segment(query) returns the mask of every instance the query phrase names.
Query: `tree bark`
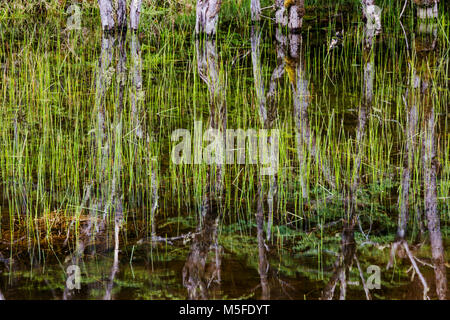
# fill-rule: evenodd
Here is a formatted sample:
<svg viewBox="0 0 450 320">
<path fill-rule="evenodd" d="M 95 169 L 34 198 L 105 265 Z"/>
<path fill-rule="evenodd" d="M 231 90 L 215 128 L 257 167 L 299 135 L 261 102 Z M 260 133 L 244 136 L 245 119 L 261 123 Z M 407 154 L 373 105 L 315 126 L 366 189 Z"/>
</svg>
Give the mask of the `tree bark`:
<svg viewBox="0 0 450 320">
<path fill-rule="evenodd" d="M 397 240 L 403 239 L 406 235 L 408 219 L 409 219 L 409 192 L 411 177 L 411 171 L 413 170 L 414 160 L 414 143 L 416 130 L 417 120 L 417 108 L 415 102 L 409 111 L 409 116 L 407 120 L 407 124 L 405 130 L 406 137 L 407 141 L 406 142 L 405 153 L 404 168 L 402 176 L 401 185 L 402 187 L 399 201 L 400 203 L 400 214 L 398 223 L 397 236 Z"/>
<path fill-rule="evenodd" d="M 287 3 L 291 3 L 293 4 L 289 6 L 289 11 L 288 28 L 291 32 L 298 31 L 302 28 L 303 17 L 305 13 L 305 11 L 304 0 L 285 0 L 285 7 Z"/>
<path fill-rule="evenodd" d="M 433 19 L 438 17 L 438 6 L 439 0 L 414 0 L 414 1 L 417 6 L 417 17 L 420 19 Z"/>
<path fill-rule="evenodd" d="M 260 0 L 251 0 L 251 17 L 252 21 L 260 21 L 261 17 L 261 7 Z"/>
<path fill-rule="evenodd" d="M 260 282 L 262 293 L 261 299 L 266 300 L 270 299 L 270 288 L 268 278 L 268 272 L 270 267 L 269 262 L 267 256 L 267 251 L 264 239 L 264 221 L 263 188 L 261 180 L 261 177 L 258 177 L 258 199 L 256 220 L 257 228 L 258 253 L 259 257 L 258 270 L 260 277 Z"/>
<path fill-rule="evenodd" d="M 132 0 L 130 10 L 130 28 L 133 30 L 137 30 L 139 25 L 140 16 L 142 3 L 142 0 Z"/>
<path fill-rule="evenodd" d="M 204 33 L 208 36 L 212 36 L 216 34 L 219 16 L 222 0 L 197 0 L 196 17 L 196 26 L 195 30 L 196 34 Z"/>
<path fill-rule="evenodd" d="M 440 228 L 440 219 L 437 207 L 437 192 L 436 169 L 436 161 L 435 128 L 434 109 L 432 108 L 425 116 L 425 135 L 423 141 L 423 148 L 424 152 L 423 157 L 425 197 L 425 211 L 428 222 L 428 227 L 431 245 L 433 263 L 435 270 L 436 289 L 437 295 L 440 300 L 445 300 L 447 292 L 447 285 L 445 259 L 442 236 Z"/>
<path fill-rule="evenodd" d="M 288 22 L 287 13 L 287 11 L 284 5 L 284 0 L 275 0 L 275 5 L 276 11 L 275 15 L 276 23 L 282 25 L 282 26 L 286 26 Z"/>
<path fill-rule="evenodd" d="M 111 0 L 98 0 L 98 3 L 100 11 L 101 21 L 103 30 L 108 31 L 113 30 L 115 27 L 114 12 Z"/>
</svg>

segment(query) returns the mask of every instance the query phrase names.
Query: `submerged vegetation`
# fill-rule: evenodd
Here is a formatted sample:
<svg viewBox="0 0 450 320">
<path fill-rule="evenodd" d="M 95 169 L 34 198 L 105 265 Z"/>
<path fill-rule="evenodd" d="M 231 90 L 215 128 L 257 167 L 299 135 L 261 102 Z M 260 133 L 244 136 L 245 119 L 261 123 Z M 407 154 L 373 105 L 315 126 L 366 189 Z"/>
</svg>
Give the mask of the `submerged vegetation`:
<svg viewBox="0 0 450 320">
<path fill-rule="evenodd" d="M 217 17 L 198 18 L 195 0 L 142 0 L 142 10 L 128 13 L 130 21 L 141 21 L 125 30 L 116 16 L 111 29 L 94 1 L 20 0 L 0 2 L 0 194 L 0 298 L 207 299 L 249 298 L 322 299 L 446 299 L 449 274 L 450 186 L 449 85 L 450 20 L 447 2 L 439 2 L 439 15 L 418 19 L 416 1 L 375 1 L 382 10 L 380 17 L 370 9 L 374 2 L 345 0 L 261 1 L 259 12 L 254 0 L 223 1 Z M 262 166 L 250 163 L 252 151 L 246 153 L 246 164 L 173 163 L 171 155 L 179 141 L 171 137 L 176 129 L 186 129 L 194 138 L 194 123 L 200 121 L 205 129 L 279 130 L 276 173 L 262 176 Z M 66 283 L 69 265 L 81 267 L 81 289 L 72 290 Z M 81 28 L 69 29 L 66 22 L 74 15 L 66 10 L 73 4 L 80 6 Z M 370 289 L 367 270 L 375 265 L 381 269 L 380 289 Z M 297 5 L 298 25 L 278 13 Z"/>
</svg>

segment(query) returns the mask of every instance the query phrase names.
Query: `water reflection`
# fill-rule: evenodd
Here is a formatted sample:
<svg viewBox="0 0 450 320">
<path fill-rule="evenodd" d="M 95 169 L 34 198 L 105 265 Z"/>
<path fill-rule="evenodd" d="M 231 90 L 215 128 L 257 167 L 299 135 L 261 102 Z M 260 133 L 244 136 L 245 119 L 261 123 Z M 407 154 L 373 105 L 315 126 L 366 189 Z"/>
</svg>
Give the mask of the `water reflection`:
<svg viewBox="0 0 450 320">
<path fill-rule="evenodd" d="M 403 172 L 401 181 L 400 210 L 396 242 L 393 243 L 388 268 L 392 267 L 394 258 L 400 247 L 404 248 L 414 271 L 418 276 L 423 288 L 423 299 L 429 299 L 428 293 L 430 289 L 426 279 L 420 270 L 419 264 L 427 265 L 416 258 L 405 239 L 410 210 L 411 180 L 411 173 L 419 168 L 414 166 L 417 144 L 420 111 L 423 115 L 422 134 L 422 160 L 424 195 L 424 209 L 427 222 L 431 246 L 432 259 L 435 276 L 436 290 L 438 299 L 446 299 L 447 291 L 447 284 L 444 249 L 440 225 L 440 216 L 437 205 L 437 189 L 436 126 L 435 104 L 433 100 L 433 88 L 436 84 L 433 69 L 437 63 L 438 55 L 436 51 L 437 41 L 437 24 L 431 20 L 419 20 L 418 31 L 418 37 L 413 37 L 412 58 L 409 64 L 409 85 L 403 102 L 408 110 L 405 132 L 406 141 L 405 146 L 405 156 Z M 416 209 L 416 217 L 420 225 L 421 235 L 423 234 L 423 226 L 421 212 Z"/>
<path fill-rule="evenodd" d="M 223 163 L 217 160 L 215 165 L 210 165 L 207 172 L 206 184 L 203 190 L 203 198 L 200 204 L 200 220 L 196 231 L 193 237 L 189 253 L 182 271 L 183 285 L 187 289 L 189 299 L 210 299 L 209 289 L 213 282 L 221 284 L 221 261 L 222 249 L 218 242 L 218 225 L 222 216 L 224 187 L 223 189 L 224 170 Z M 210 95 L 209 104 L 209 128 L 218 130 L 222 137 L 222 141 L 226 141 L 225 137 L 226 127 L 226 117 L 227 113 L 225 97 L 225 84 L 219 69 L 218 59 L 215 42 L 211 40 L 204 41 L 196 39 L 196 47 L 199 77 L 206 83 Z M 211 250 L 216 258 L 207 266 L 208 256 Z M 221 150 L 222 154 L 215 154 L 216 157 L 224 157 L 225 150 Z"/>
<path fill-rule="evenodd" d="M 283 38 L 279 28 L 277 28 L 276 46 L 277 50 L 277 63 L 271 76 L 269 88 L 266 94 L 262 75 L 261 54 L 261 43 L 262 31 L 259 25 L 253 25 L 251 32 L 251 49 L 252 55 L 253 75 L 256 94 L 256 102 L 259 112 L 260 122 L 263 128 L 269 130 L 275 127 L 278 114 L 278 93 L 281 79 L 284 73 Z M 257 181 L 257 189 L 258 195 L 256 219 L 258 250 L 258 270 L 260 277 L 260 285 L 262 293 L 261 299 L 270 299 L 269 271 L 270 267 L 268 259 L 268 247 L 265 240 L 271 241 L 274 210 L 274 205 L 276 208 L 276 201 L 278 188 L 277 183 L 277 173 L 275 172 L 268 177 L 268 186 L 266 186 L 264 176 L 258 174 Z M 268 209 L 266 235 L 264 237 L 264 198 L 267 197 L 267 205 Z M 271 137 L 269 137 L 269 143 L 273 142 Z"/>
<path fill-rule="evenodd" d="M 95 164 L 91 173 L 92 181 L 84 187 L 84 197 L 77 215 L 78 217 L 86 207 L 87 215 L 84 222 L 81 226 L 79 234 L 76 238 L 76 245 L 74 253 L 66 258 L 67 266 L 80 266 L 81 260 L 87 248 L 92 251 L 101 250 L 107 250 L 108 243 L 106 230 L 108 219 L 112 215 L 114 223 L 114 256 L 109 278 L 106 285 L 106 289 L 103 299 L 112 299 L 112 291 L 115 277 L 119 269 L 119 234 L 123 221 L 123 194 L 121 190 L 122 150 L 124 92 L 126 81 L 126 49 L 125 45 L 126 33 L 103 32 L 101 50 L 96 77 L 96 83 L 95 104 L 93 124 L 95 135 L 94 149 L 92 153 L 91 163 Z M 115 92 L 112 111 L 108 108 L 109 102 L 106 95 L 111 87 Z M 70 299 L 75 292 L 66 285 L 62 299 Z M 117 80 L 114 86 L 111 79 Z M 114 61 L 116 65 L 115 71 L 113 65 Z M 68 234 L 66 242 L 70 239 Z"/>
<path fill-rule="evenodd" d="M 424 209 L 427 220 L 429 235 L 431 244 L 432 260 L 434 266 L 436 289 L 437 297 L 442 300 L 446 299 L 447 293 L 447 284 L 445 260 L 443 243 L 440 225 L 440 216 L 437 205 L 437 170 L 436 147 L 437 146 L 435 104 L 433 101 L 433 88 L 436 84 L 431 67 L 436 66 L 438 54 L 435 52 L 437 40 L 437 24 L 433 21 L 421 21 L 419 25 L 419 38 L 415 39 L 414 47 L 417 58 L 413 67 L 415 69 L 413 83 L 413 95 L 419 99 L 418 102 L 423 110 L 424 116 L 423 122 L 422 157 L 424 187 L 424 198 L 425 202 Z M 425 30 L 432 30 L 429 34 Z M 424 24 L 429 26 L 424 27 Z"/>
<path fill-rule="evenodd" d="M 373 105 L 375 69 L 374 58 L 374 38 L 380 31 L 375 32 L 371 27 L 369 21 L 365 27 L 364 33 L 363 58 L 363 81 L 360 107 L 359 108 L 358 121 L 356 133 L 356 141 L 357 151 L 353 159 L 353 168 L 352 179 L 347 184 L 343 191 L 348 193 L 344 197 L 346 200 L 346 210 L 343 228 L 341 235 L 341 245 L 340 252 L 333 267 L 333 272 L 322 292 L 321 299 L 326 300 L 333 300 L 336 288 L 339 283 L 339 300 L 345 300 L 348 292 L 348 285 L 354 283 L 350 283 L 350 272 L 355 262 L 357 267 L 362 286 L 367 300 L 371 300 L 371 294 L 366 284 L 363 271 L 357 257 L 357 246 L 354 233 L 356 224 L 360 224 L 357 206 L 357 193 L 360 186 L 361 163 L 364 153 L 364 141 L 366 133 L 367 121 Z"/>
</svg>

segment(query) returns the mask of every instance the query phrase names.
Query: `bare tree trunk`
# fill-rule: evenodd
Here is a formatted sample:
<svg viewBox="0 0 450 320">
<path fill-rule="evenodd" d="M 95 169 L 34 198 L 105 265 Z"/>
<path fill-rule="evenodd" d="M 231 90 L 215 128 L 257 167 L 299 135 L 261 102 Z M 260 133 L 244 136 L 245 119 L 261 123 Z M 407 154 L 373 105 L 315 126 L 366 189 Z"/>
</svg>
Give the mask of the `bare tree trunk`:
<svg viewBox="0 0 450 320">
<path fill-rule="evenodd" d="M 275 0 L 275 5 L 276 11 L 275 15 L 276 23 L 282 25 L 282 26 L 286 26 L 288 22 L 287 13 L 287 11 L 284 5 L 285 0 Z"/>
<path fill-rule="evenodd" d="M 253 69 L 253 73 L 256 95 L 256 103 L 259 109 L 260 117 L 263 124 L 267 118 L 266 101 L 265 92 L 262 74 L 261 61 L 260 62 L 261 56 L 260 47 L 261 33 L 258 26 L 253 26 L 251 30 L 251 52 Z"/>
<path fill-rule="evenodd" d="M 411 177 L 411 173 L 413 169 L 414 161 L 414 148 L 416 136 L 416 128 L 418 120 L 417 101 L 417 95 L 420 90 L 418 87 L 420 80 L 416 75 L 410 81 L 410 87 L 406 93 L 406 97 L 404 101 L 406 108 L 410 108 L 409 109 L 405 131 L 406 142 L 405 153 L 404 166 L 401 181 L 401 194 L 399 195 L 400 213 L 398 220 L 397 236 L 397 241 L 403 240 L 406 235 L 410 208 L 409 204 Z"/>
<path fill-rule="evenodd" d="M 196 26 L 195 30 L 196 34 L 204 33 L 208 36 L 212 36 L 216 34 L 219 16 L 220 8 L 221 8 L 222 0 L 197 0 L 196 17 Z"/>
<path fill-rule="evenodd" d="M 264 239 L 264 221 L 263 188 L 262 184 L 261 177 L 258 177 L 258 199 L 256 220 L 257 228 L 258 251 L 259 259 L 258 269 L 260 277 L 260 283 L 262 291 L 262 299 L 266 300 L 270 299 L 270 288 L 268 278 L 268 271 L 270 267 L 267 256 L 267 252 L 266 245 Z"/>
<path fill-rule="evenodd" d="M 139 25 L 140 16 L 142 3 L 142 0 L 132 0 L 130 10 L 130 28 L 133 30 L 137 30 Z"/>
<path fill-rule="evenodd" d="M 279 67 L 277 67 L 272 75 L 270 84 L 269 85 L 269 92 L 265 95 L 264 83 L 262 75 L 261 58 L 260 44 L 261 40 L 261 32 L 259 26 L 253 26 L 251 32 L 251 41 L 252 57 L 253 71 L 257 103 L 259 110 L 261 123 L 265 129 L 272 129 L 277 116 L 277 104 L 276 99 L 277 83 L 279 79 Z M 270 178 L 268 194 L 267 198 L 268 208 L 267 240 L 271 240 L 271 230 L 273 222 L 274 204 L 277 194 L 277 175 L 273 174 Z M 268 139 L 272 144 L 272 136 Z M 277 52 L 279 48 L 279 44 L 277 42 Z"/>
<path fill-rule="evenodd" d="M 261 32 L 259 26 L 253 26 L 251 32 L 251 45 L 253 72 L 256 95 L 256 101 L 259 111 L 261 121 L 264 128 L 271 129 L 276 112 L 275 100 L 276 88 L 276 80 L 273 75 L 271 81 L 272 96 L 266 98 L 262 73 L 261 60 Z M 260 284 L 262 292 L 261 298 L 264 300 L 270 299 L 270 288 L 268 278 L 269 263 L 267 257 L 267 251 L 264 236 L 264 189 L 262 180 L 261 182 L 262 177 L 258 177 L 258 196 L 256 220 L 257 226 L 258 256 L 259 255 L 258 271 L 260 276 Z M 273 210 L 273 199 L 276 192 L 276 186 L 275 175 L 272 175 L 267 199 L 269 210 L 268 214 L 267 235 L 269 241 L 271 233 L 270 231 L 272 222 Z M 269 99 L 269 107 L 265 102 Z"/>
<path fill-rule="evenodd" d="M 417 17 L 420 19 L 433 19 L 438 17 L 438 6 L 439 0 L 414 0 L 414 1 L 417 6 Z"/>
<path fill-rule="evenodd" d="M 446 300 L 447 289 L 446 268 L 442 236 L 440 228 L 440 219 L 437 207 L 437 192 L 436 169 L 436 162 L 435 127 L 434 110 L 433 108 L 425 115 L 425 135 L 423 141 L 423 148 L 424 152 L 423 156 L 425 197 L 425 211 L 428 222 L 428 227 L 431 245 L 432 255 L 435 270 L 436 286 L 436 290 L 439 300 Z"/>
<path fill-rule="evenodd" d="M 286 60 L 286 68 L 289 78 L 293 95 L 294 113 L 294 119 L 297 131 L 296 132 L 297 152 L 300 164 L 300 181 L 302 188 L 302 194 L 304 199 L 308 198 L 309 192 L 309 187 L 305 181 L 307 173 L 308 163 L 308 159 L 305 153 L 309 152 L 309 157 L 316 160 L 320 165 L 324 177 L 328 184 L 333 187 L 335 186 L 329 164 L 322 156 L 317 146 L 315 137 L 311 130 L 308 115 L 308 110 L 312 97 L 309 88 L 310 84 L 308 72 L 305 68 L 305 64 L 303 54 L 303 39 L 301 34 L 294 33 L 289 35 L 289 56 Z"/>
<path fill-rule="evenodd" d="M 321 300 L 331 300 L 333 299 L 336 286 L 340 281 L 340 291 L 339 300 L 345 300 L 346 298 L 348 275 L 349 271 L 352 267 L 353 263 L 356 257 L 356 245 L 354 237 L 354 229 L 356 218 L 351 212 L 349 219 L 344 225 L 341 242 L 341 251 L 334 265 L 334 271 L 330 279 L 322 291 Z"/>
<path fill-rule="evenodd" d="M 123 222 L 123 210 L 121 184 L 122 158 L 121 160 L 122 150 L 122 143 L 123 125 L 122 121 L 124 98 L 124 91 L 126 80 L 126 62 L 127 58 L 125 48 L 126 33 L 122 32 L 119 38 L 118 46 L 119 56 L 116 69 L 118 86 L 117 97 L 118 101 L 116 106 L 113 126 L 114 134 L 112 143 L 111 143 L 114 149 L 110 158 L 113 158 L 112 179 L 109 196 L 111 204 L 110 204 L 114 209 L 114 259 L 107 288 L 104 296 L 104 300 L 112 300 L 112 291 L 114 284 L 114 280 L 116 275 L 119 270 L 119 263 L 118 259 L 119 251 L 119 232 Z"/>
<path fill-rule="evenodd" d="M 261 7 L 260 0 L 251 0 L 251 17 L 252 21 L 260 21 L 261 17 Z"/>
<path fill-rule="evenodd" d="M 131 119 L 136 138 L 143 139 L 143 128 L 139 118 L 140 112 L 140 103 L 142 99 L 142 96 L 144 93 L 142 89 L 142 61 L 141 56 L 140 45 L 139 40 L 137 35 L 133 33 L 131 41 L 131 56 L 132 60 L 131 69 L 131 74 L 133 87 L 130 94 L 131 110 Z"/>
<path fill-rule="evenodd" d="M 403 239 L 406 235 L 407 225 L 409 217 L 409 192 L 411 177 L 411 172 L 413 168 L 414 160 L 414 143 L 417 121 L 417 108 L 415 102 L 410 108 L 406 126 L 405 130 L 406 136 L 407 142 L 406 140 L 405 154 L 404 167 L 402 175 L 401 185 L 402 187 L 399 201 L 400 203 L 400 214 L 398 223 L 397 236 L 398 240 Z"/>
<path fill-rule="evenodd" d="M 424 111 L 424 131 L 422 152 L 424 184 L 424 198 L 425 203 L 424 208 L 425 213 L 428 223 L 428 228 L 431 246 L 431 250 L 435 273 L 436 291 L 438 298 L 442 300 L 446 299 L 447 291 L 447 282 L 445 260 L 445 254 L 440 226 L 440 216 L 437 205 L 437 170 L 436 147 L 436 138 L 435 131 L 436 123 L 434 105 L 432 98 L 432 88 L 433 75 L 430 70 L 430 65 L 434 65 L 433 54 L 427 54 L 436 48 L 437 36 L 437 25 L 426 21 L 422 21 L 423 26 L 419 26 L 419 33 L 431 29 L 430 35 L 433 39 L 431 41 L 423 36 L 415 42 L 416 51 L 424 51 L 427 53 L 419 59 L 420 65 L 416 69 L 423 72 L 416 76 L 415 82 L 418 89 L 418 93 L 421 97 L 420 104 Z M 438 1 L 432 0 L 416 1 L 416 4 L 426 5 L 431 6 L 436 5 L 436 11 Z"/>
<path fill-rule="evenodd" d="M 222 164 L 216 164 L 216 166 L 211 166 L 207 174 L 207 180 L 201 205 L 201 219 L 192 242 L 191 248 L 182 271 L 183 285 L 187 290 L 189 299 L 205 299 L 209 298 L 208 288 L 210 283 L 215 279 L 220 283 L 221 252 L 222 250 L 218 243 L 218 237 L 217 230 L 222 211 L 222 205 L 224 188 L 223 183 L 223 169 Z M 203 43 L 197 38 L 196 43 L 198 70 L 200 78 L 207 84 L 210 95 L 210 128 L 217 129 L 224 132 L 226 131 L 226 105 L 224 97 L 225 93 L 224 85 L 220 76 L 219 68 L 216 49 L 214 42 L 209 40 Z M 208 260 L 208 255 L 211 249 L 215 249 L 216 254 L 213 274 L 208 278 L 206 265 Z"/>
<path fill-rule="evenodd" d="M 127 28 L 127 17 L 126 0 L 117 0 L 117 25 L 119 29 L 123 30 Z"/>
<path fill-rule="evenodd" d="M 111 0 L 98 0 L 98 3 L 100 11 L 101 21 L 103 30 L 108 31 L 113 30 L 115 27 L 114 12 L 113 6 Z"/>
</svg>

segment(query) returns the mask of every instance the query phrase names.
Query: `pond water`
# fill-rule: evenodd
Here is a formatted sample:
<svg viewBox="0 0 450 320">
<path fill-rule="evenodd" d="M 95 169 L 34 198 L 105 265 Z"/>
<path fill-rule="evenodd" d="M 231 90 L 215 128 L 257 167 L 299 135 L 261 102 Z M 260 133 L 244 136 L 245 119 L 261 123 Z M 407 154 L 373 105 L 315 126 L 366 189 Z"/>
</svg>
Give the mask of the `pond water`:
<svg viewBox="0 0 450 320">
<path fill-rule="evenodd" d="M 357 12 L 346 8 L 314 8 L 307 12 L 301 33 L 290 34 L 267 19 L 260 25 L 241 25 L 232 18 L 222 21 L 217 39 L 196 39 L 183 22 L 175 21 L 172 29 L 160 27 L 157 16 L 137 34 L 103 34 L 94 19 L 79 30 L 64 29 L 65 19 L 50 18 L 34 22 L 0 20 L 0 105 L 1 167 L 0 296 L 6 299 L 409 299 L 437 298 L 436 284 L 448 283 L 450 276 L 448 260 L 433 260 L 434 243 L 428 239 L 441 234 L 446 257 L 450 256 L 449 175 L 449 11 L 443 6 L 438 20 L 421 23 L 409 12 L 401 25 L 387 14 L 379 27 L 369 28 Z M 268 133 L 266 151 L 262 143 L 231 146 L 224 131 L 241 129 L 248 135 Z M 211 141 L 221 141 L 232 160 L 217 161 L 218 148 L 212 154 L 212 164 L 204 163 Z M 428 234 L 431 217 L 440 217 L 440 231 Z M 177 164 L 175 147 L 183 149 L 182 164 Z"/>
</svg>

